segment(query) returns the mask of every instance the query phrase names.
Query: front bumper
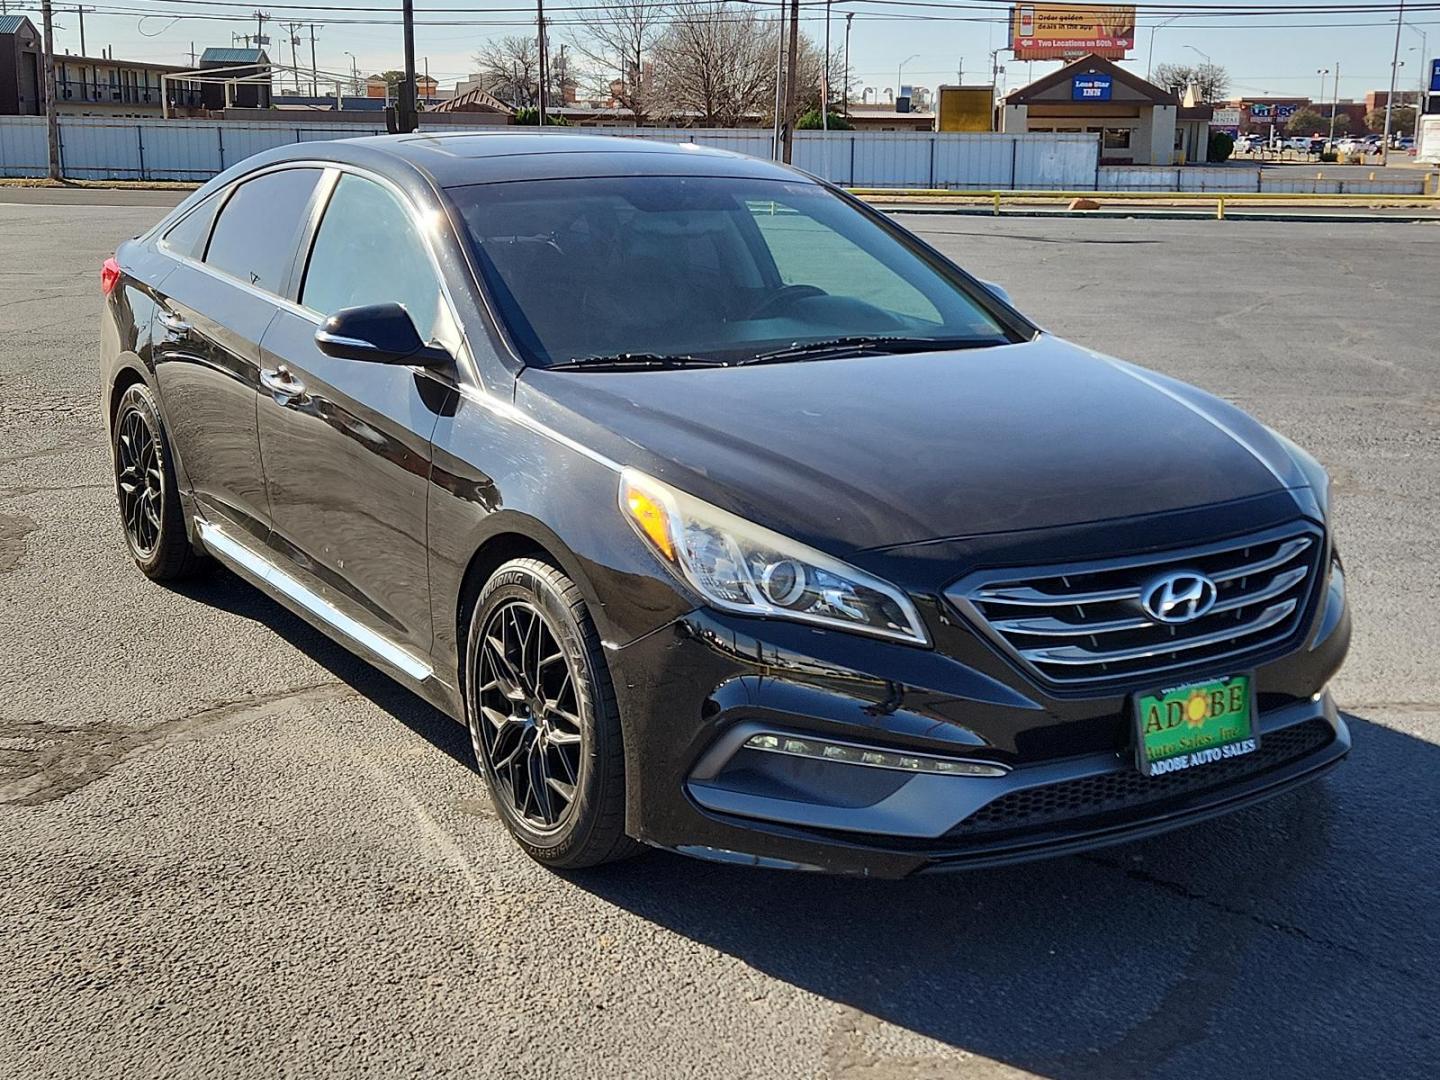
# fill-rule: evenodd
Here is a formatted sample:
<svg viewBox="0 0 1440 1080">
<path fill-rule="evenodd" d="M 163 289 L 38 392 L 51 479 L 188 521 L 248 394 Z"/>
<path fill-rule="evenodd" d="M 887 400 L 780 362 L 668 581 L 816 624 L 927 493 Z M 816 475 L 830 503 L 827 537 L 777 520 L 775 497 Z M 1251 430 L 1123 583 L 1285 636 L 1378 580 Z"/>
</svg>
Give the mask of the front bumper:
<svg viewBox="0 0 1440 1080">
<path fill-rule="evenodd" d="M 1078 851 L 1161 832 L 1249 805 L 1321 775 L 1347 754 L 1350 735 L 1324 687 L 1343 661 L 1351 632 L 1340 578 L 1326 590 L 1310 631 L 1298 647 L 1253 669 L 1259 707 L 1260 749 L 1252 754 L 1162 777 L 1142 778 L 1132 764 L 1128 692 L 1087 698 L 1050 697 L 1000 665 L 986 671 L 940 653 L 777 621 L 756 620 L 699 611 L 609 655 L 627 738 L 628 832 L 652 845 L 720 861 L 881 877 L 1000 864 Z M 1004 775 L 976 776 L 908 772 L 746 750 L 745 739 L 759 731 L 996 766 Z"/>
</svg>

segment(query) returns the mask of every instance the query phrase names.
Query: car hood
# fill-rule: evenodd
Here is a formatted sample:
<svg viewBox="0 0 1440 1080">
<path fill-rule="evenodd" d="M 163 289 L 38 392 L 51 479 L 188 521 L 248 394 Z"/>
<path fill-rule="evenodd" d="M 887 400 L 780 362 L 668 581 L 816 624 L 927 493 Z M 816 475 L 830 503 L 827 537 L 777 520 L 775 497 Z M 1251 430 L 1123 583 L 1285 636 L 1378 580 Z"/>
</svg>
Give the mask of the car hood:
<svg viewBox="0 0 1440 1080">
<path fill-rule="evenodd" d="M 933 539 L 1081 523 L 1207 505 L 1307 483 L 1276 435 L 1242 411 L 1186 384 L 1041 334 L 1029 342 L 978 349 L 712 369 L 569 373 L 527 368 L 516 387 L 516 405 L 542 425 L 607 459 L 636 468 L 763 525 L 835 554 Z"/>
</svg>

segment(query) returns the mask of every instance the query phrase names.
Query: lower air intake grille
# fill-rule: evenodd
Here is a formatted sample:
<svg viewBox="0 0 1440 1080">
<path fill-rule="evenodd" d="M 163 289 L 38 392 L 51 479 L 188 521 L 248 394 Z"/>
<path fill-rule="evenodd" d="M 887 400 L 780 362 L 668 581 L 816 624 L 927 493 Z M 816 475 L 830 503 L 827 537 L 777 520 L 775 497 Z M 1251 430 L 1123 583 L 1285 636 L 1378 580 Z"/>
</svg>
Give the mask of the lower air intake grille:
<svg viewBox="0 0 1440 1080">
<path fill-rule="evenodd" d="M 1335 736 L 1328 722 L 1317 718 L 1264 735 L 1259 749 L 1250 754 L 1191 769 L 1148 778 L 1132 769 L 1016 791 L 984 806 L 949 832 L 947 838 L 958 839 L 1069 822 L 1104 814 L 1121 813 L 1201 789 L 1220 787 L 1293 761 L 1327 746 Z"/>
<path fill-rule="evenodd" d="M 1238 667 L 1250 658 L 1295 638 L 1302 626 L 1323 546 L 1321 533 L 1312 529 L 1293 526 L 1243 538 L 1177 551 L 1067 566 L 979 572 L 946 589 L 947 598 L 1004 652 L 1046 683 L 1067 687 L 1132 682 L 1190 668 Z M 1165 623 L 1146 607 L 1161 583 L 1178 578 L 1192 585 L 1205 581 L 1205 608 L 1195 617 Z"/>
</svg>

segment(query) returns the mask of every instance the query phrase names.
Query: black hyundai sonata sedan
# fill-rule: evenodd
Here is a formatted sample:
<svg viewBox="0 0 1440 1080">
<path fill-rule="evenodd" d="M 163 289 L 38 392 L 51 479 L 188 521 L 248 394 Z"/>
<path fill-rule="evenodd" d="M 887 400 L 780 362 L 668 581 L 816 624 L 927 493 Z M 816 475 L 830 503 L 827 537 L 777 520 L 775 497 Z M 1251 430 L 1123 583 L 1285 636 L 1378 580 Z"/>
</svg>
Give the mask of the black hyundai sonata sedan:
<svg viewBox="0 0 1440 1080">
<path fill-rule="evenodd" d="M 103 402 L 126 541 L 142 572 L 164 581 L 217 560 L 466 725 L 501 819 L 529 854 L 556 869 L 591 866 L 651 845 L 720 861 L 887 876 L 1003 863 L 1146 836 L 1245 806 L 1317 776 L 1346 755 L 1350 738 L 1326 689 L 1351 636 L 1341 564 L 1327 520 L 1328 478 L 1312 457 L 1231 405 L 1172 379 L 1058 340 L 897 224 L 825 183 L 778 165 L 695 147 L 564 133 L 400 136 L 293 146 L 248 159 L 202 187 L 148 233 L 123 245 L 103 269 Z"/>
</svg>

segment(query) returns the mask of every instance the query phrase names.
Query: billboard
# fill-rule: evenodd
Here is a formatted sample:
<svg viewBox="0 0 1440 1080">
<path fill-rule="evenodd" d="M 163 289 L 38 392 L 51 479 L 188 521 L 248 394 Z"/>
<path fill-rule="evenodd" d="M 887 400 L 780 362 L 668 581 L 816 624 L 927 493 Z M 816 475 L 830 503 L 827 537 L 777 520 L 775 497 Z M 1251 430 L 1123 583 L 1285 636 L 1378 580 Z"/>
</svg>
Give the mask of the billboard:
<svg viewBox="0 0 1440 1080">
<path fill-rule="evenodd" d="M 1136 8 L 1132 5 L 1069 4 L 1019 4 L 1011 8 L 1009 44 L 1016 60 L 1070 59 L 1092 54 L 1113 60 L 1122 60 L 1135 45 Z"/>
</svg>

